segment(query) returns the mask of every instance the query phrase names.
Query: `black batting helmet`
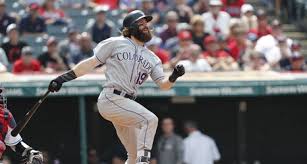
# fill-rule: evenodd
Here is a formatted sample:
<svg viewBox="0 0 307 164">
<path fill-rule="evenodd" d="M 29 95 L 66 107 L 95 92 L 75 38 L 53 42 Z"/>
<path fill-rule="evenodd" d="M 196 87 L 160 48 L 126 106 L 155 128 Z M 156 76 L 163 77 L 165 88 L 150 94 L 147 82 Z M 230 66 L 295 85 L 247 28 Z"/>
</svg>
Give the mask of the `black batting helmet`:
<svg viewBox="0 0 307 164">
<path fill-rule="evenodd" d="M 150 22 L 153 18 L 153 17 L 149 15 L 145 15 L 142 11 L 138 10 L 135 10 L 131 12 L 124 18 L 123 23 L 123 28 L 130 28 L 132 27 L 134 23 L 143 18 L 145 18 L 147 22 Z"/>
</svg>

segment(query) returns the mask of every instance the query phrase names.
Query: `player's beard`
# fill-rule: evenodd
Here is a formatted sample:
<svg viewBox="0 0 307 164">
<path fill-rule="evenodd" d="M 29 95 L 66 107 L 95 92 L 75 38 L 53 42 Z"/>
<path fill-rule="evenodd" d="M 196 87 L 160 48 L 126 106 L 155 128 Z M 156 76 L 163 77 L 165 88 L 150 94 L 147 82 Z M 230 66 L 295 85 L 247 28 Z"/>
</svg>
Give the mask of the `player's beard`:
<svg viewBox="0 0 307 164">
<path fill-rule="evenodd" d="M 145 43 L 151 40 L 152 36 L 151 32 L 149 28 L 147 28 L 147 31 L 143 31 L 144 29 L 142 30 L 138 28 L 136 32 L 136 35 L 133 36 L 140 41 Z"/>
</svg>

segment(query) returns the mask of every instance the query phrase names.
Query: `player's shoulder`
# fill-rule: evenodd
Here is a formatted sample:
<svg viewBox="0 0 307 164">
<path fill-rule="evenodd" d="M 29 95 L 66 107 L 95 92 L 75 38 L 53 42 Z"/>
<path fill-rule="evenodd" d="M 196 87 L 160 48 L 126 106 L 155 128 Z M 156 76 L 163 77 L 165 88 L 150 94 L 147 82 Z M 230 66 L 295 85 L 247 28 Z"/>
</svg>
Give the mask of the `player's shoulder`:
<svg viewBox="0 0 307 164">
<path fill-rule="evenodd" d="M 161 63 L 161 61 L 159 57 L 152 51 L 145 47 L 146 53 L 148 53 L 150 57 L 150 58 L 152 61 L 153 62 L 157 64 L 157 63 Z"/>
<path fill-rule="evenodd" d="M 124 44 L 126 45 L 130 45 L 131 43 L 131 41 L 125 37 L 121 36 L 117 36 L 115 37 L 111 37 L 100 42 L 101 43 L 105 43 L 103 44 L 110 43 L 114 44 L 114 46 L 119 46 Z"/>
<path fill-rule="evenodd" d="M 117 36 L 115 37 L 111 37 L 106 39 L 100 42 L 112 42 L 123 41 L 124 39 L 125 38 L 121 36 Z"/>
</svg>

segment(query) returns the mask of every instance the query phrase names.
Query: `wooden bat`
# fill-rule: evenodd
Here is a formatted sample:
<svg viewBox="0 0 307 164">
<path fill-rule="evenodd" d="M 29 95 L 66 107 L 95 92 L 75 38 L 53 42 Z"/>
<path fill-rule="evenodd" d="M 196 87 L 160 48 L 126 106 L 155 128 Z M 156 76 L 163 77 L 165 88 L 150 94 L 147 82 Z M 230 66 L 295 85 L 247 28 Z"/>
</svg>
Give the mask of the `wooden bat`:
<svg viewBox="0 0 307 164">
<path fill-rule="evenodd" d="M 32 117 L 42 103 L 47 97 L 50 92 L 49 89 L 36 103 L 27 113 L 23 119 L 19 122 L 18 123 L 16 127 L 12 130 L 11 135 L 14 137 L 22 131 Z"/>
</svg>

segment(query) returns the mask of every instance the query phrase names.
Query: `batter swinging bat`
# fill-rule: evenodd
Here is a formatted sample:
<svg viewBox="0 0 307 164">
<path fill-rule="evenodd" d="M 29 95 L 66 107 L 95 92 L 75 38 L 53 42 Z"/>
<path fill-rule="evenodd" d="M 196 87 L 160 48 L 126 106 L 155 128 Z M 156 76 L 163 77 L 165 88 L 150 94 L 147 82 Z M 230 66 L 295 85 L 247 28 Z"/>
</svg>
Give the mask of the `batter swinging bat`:
<svg viewBox="0 0 307 164">
<path fill-rule="evenodd" d="M 17 126 L 12 130 L 11 135 L 15 137 L 18 134 L 22 131 L 32 117 L 42 103 L 47 97 L 50 92 L 49 89 L 38 101 L 29 111 L 25 116 L 20 122 L 18 122 Z M 57 85 L 53 83 L 52 85 Z"/>
</svg>

